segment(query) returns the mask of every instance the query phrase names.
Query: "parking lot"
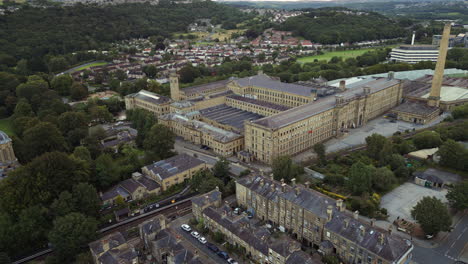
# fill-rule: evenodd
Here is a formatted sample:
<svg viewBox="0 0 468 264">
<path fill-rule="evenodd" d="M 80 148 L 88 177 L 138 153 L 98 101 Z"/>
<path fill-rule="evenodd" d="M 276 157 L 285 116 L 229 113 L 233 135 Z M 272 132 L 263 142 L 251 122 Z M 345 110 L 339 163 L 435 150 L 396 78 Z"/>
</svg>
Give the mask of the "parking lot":
<svg viewBox="0 0 468 264">
<path fill-rule="evenodd" d="M 434 196 L 444 202 L 448 202 L 445 196 L 447 194 L 447 190 L 445 189 L 436 190 L 417 185 L 413 183 L 407 182 L 382 197 L 381 201 L 380 206 L 387 209 L 389 216 L 388 221 L 392 222 L 398 217 L 412 221 L 414 220 L 411 216 L 411 209 L 425 196 Z"/>
</svg>

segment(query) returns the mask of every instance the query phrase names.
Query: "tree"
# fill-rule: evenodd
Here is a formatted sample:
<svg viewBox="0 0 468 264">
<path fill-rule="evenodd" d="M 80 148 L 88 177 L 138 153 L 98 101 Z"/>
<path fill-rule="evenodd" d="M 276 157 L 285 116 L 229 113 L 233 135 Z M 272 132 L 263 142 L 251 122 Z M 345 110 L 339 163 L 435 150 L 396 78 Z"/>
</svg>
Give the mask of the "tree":
<svg viewBox="0 0 468 264">
<path fill-rule="evenodd" d="M 143 144 L 143 148 L 159 159 L 165 159 L 173 155 L 172 151 L 175 141 L 175 135 L 170 129 L 163 125 L 159 124 L 154 124 L 148 132 L 144 140 Z"/>
<path fill-rule="evenodd" d="M 386 140 L 386 141 L 384 144 L 382 149 L 379 154 L 379 158 L 380 164 L 385 165 L 387 165 L 391 159 L 391 157 L 394 151 L 393 150 L 393 144 L 390 140 Z"/>
<path fill-rule="evenodd" d="M 41 122 L 33 127 L 26 130 L 23 135 L 23 139 L 24 149 L 28 150 L 26 158 L 30 160 L 46 152 L 59 151 L 67 150 L 66 143 L 64 138 L 59 131 L 56 126 L 50 123 L 46 122 Z"/>
<path fill-rule="evenodd" d="M 440 164 L 447 167 L 457 169 L 464 170 L 468 169 L 468 151 L 461 144 L 449 139 L 440 146 L 438 153 L 440 156 Z"/>
<path fill-rule="evenodd" d="M 221 157 L 215 164 L 213 167 L 213 175 L 218 178 L 222 180 L 223 180 L 224 184 L 226 184 L 229 180 L 230 179 L 229 172 L 230 171 L 229 162 L 225 157 Z"/>
<path fill-rule="evenodd" d="M 453 109 L 452 113 L 451 113 L 454 119 L 459 119 L 468 117 L 468 104 L 464 104 L 459 106 L 458 106 Z"/>
<path fill-rule="evenodd" d="M 423 149 L 439 147 L 442 143 L 442 141 L 440 137 L 440 134 L 434 131 L 424 131 L 417 134 L 413 137 L 413 142 L 415 146 L 419 149 Z"/>
<path fill-rule="evenodd" d="M 376 190 L 381 191 L 385 191 L 390 190 L 392 186 L 396 181 L 395 175 L 394 174 L 391 170 L 386 167 L 376 168 L 373 174 L 373 185 Z"/>
<path fill-rule="evenodd" d="M 70 90 L 72 86 L 73 82 L 73 81 L 72 77 L 68 74 L 63 74 L 61 75 L 55 76 L 52 80 L 51 84 L 51 88 L 56 91 L 61 95 L 65 96 L 70 94 Z"/>
<path fill-rule="evenodd" d="M 31 106 L 26 99 L 20 99 L 16 105 L 16 106 L 14 110 L 14 114 L 13 116 L 15 119 L 21 117 L 33 117 L 34 115 L 34 113 Z"/>
<path fill-rule="evenodd" d="M 80 183 L 72 187 L 73 189 L 72 193 L 73 199 L 73 203 L 77 211 L 85 215 L 90 216 L 98 216 L 99 211 L 100 207 L 100 200 L 96 190 L 93 186 L 87 183 Z"/>
<path fill-rule="evenodd" d="M 73 83 L 70 89 L 70 95 L 73 100 L 77 100 L 76 101 L 85 99 L 88 95 L 88 89 L 81 84 L 76 82 L 74 83 Z"/>
<path fill-rule="evenodd" d="M 54 215 L 59 217 L 64 216 L 72 212 L 75 212 L 76 210 L 71 192 L 65 191 L 61 193 L 57 199 L 53 200 L 55 201 L 51 204 L 51 210 Z"/>
<path fill-rule="evenodd" d="M 78 128 L 87 128 L 88 126 L 88 118 L 85 113 L 81 112 L 73 112 L 69 111 L 62 114 L 58 117 L 58 126 L 62 133 L 65 135 L 69 132 Z"/>
<path fill-rule="evenodd" d="M 458 210 L 463 210 L 468 208 L 468 180 L 467 180 L 455 185 L 452 189 L 451 188 L 446 196 L 452 208 L 454 208 Z"/>
<path fill-rule="evenodd" d="M 59 57 L 55 57 L 51 58 L 47 64 L 49 71 L 50 72 L 52 73 L 60 71 L 66 69 L 68 66 L 69 65 L 65 58 L 61 56 L 57 56 Z"/>
<path fill-rule="evenodd" d="M 80 252 L 83 247 L 96 238 L 97 222 L 94 218 L 87 217 L 79 213 L 71 213 L 58 218 L 54 221 L 53 227 L 49 234 L 49 240 L 52 244 L 58 257 L 63 260 L 70 260 Z"/>
<path fill-rule="evenodd" d="M 431 235 L 435 235 L 441 231 L 449 231 L 452 222 L 447 207 L 443 203 L 443 202 L 435 197 L 426 196 L 416 204 L 413 208 L 411 212 L 412 217 L 417 220 L 421 227 L 425 233 Z"/>
<path fill-rule="evenodd" d="M 89 112 L 91 119 L 92 120 L 98 123 L 103 123 L 110 122 L 114 119 L 113 118 L 112 114 L 108 111 L 107 106 L 103 106 L 95 105 L 91 107 L 90 106 Z"/>
<path fill-rule="evenodd" d="M 108 154 L 101 154 L 95 161 L 97 181 L 102 190 L 103 189 L 104 189 L 111 186 L 111 185 L 119 180 L 119 172 L 117 164 L 113 161 L 112 157 Z"/>
<path fill-rule="evenodd" d="M 224 184 L 222 180 L 214 176 L 212 172 L 208 170 L 203 170 L 196 172 L 193 176 L 191 182 L 191 186 L 200 193 L 205 193 L 211 191 L 217 187 L 221 188 L 225 185 Z"/>
<path fill-rule="evenodd" d="M 377 160 L 379 159 L 379 155 L 384 146 L 387 141 L 387 139 L 383 136 L 375 133 L 370 136 L 366 137 L 367 150 L 368 156 L 374 159 Z"/>
<path fill-rule="evenodd" d="M 157 69 L 155 65 L 147 65 L 143 67 L 143 71 L 146 75 L 147 77 L 152 78 L 156 77 L 157 73 Z"/>
<path fill-rule="evenodd" d="M 200 76 L 200 72 L 194 67 L 190 64 L 187 65 L 180 69 L 179 73 L 180 77 L 180 82 L 185 83 L 190 83 L 194 81 L 195 79 L 196 78 Z"/>
<path fill-rule="evenodd" d="M 80 159 L 89 163 L 92 161 L 91 155 L 89 151 L 86 147 L 82 146 L 77 146 L 79 147 L 75 147 L 72 156 L 78 159 Z"/>
<path fill-rule="evenodd" d="M 272 172 L 274 177 L 274 179 L 279 180 L 283 179 L 287 182 L 289 182 L 294 178 L 298 177 L 302 172 L 303 174 L 303 168 L 293 163 L 292 159 L 288 156 L 279 156 L 273 160 Z"/>
<path fill-rule="evenodd" d="M 318 143 L 313 146 L 313 149 L 315 153 L 316 153 L 319 159 L 321 165 L 325 165 L 326 163 L 326 149 L 324 144 L 322 143 Z"/>
<path fill-rule="evenodd" d="M 358 162 L 352 165 L 348 174 L 347 186 L 349 190 L 353 192 L 353 194 L 359 195 L 365 192 L 371 192 L 372 182 L 372 173 L 374 168 L 370 166 L 364 164 L 359 160 Z"/>
</svg>

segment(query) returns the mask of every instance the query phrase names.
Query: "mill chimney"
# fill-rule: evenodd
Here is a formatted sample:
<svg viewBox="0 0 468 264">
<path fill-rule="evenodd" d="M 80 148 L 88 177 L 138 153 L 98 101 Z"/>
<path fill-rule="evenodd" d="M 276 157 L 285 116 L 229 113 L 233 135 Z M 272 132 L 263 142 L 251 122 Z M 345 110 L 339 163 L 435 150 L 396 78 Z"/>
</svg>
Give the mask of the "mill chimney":
<svg viewBox="0 0 468 264">
<path fill-rule="evenodd" d="M 443 79 L 444 71 L 446 60 L 447 53 L 449 42 L 451 26 L 448 22 L 444 27 L 443 34 L 440 43 L 439 53 L 433 78 L 432 83 L 430 94 L 428 100 L 428 105 L 431 106 L 439 107 L 440 103 L 440 96 Z"/>
</svg>

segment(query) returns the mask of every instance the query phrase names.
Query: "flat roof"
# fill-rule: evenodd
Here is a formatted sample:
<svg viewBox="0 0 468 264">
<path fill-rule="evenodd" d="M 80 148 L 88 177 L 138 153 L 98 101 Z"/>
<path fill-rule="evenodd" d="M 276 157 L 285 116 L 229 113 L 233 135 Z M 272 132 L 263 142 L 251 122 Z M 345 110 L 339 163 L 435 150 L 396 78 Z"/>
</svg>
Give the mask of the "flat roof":
<svg viewBox="0 0 468 264">
<path fill-rule="evenodd" d="M 441 91 L 440 98 L 441 96 L 441 101 L 452 101 L 468 99 L 468 90 L 467 88 L 448 86 L 442 86 Z M 421 96 L 423 98 L 428 98 L 430 93 L 427 93 Z"/>
</svg>

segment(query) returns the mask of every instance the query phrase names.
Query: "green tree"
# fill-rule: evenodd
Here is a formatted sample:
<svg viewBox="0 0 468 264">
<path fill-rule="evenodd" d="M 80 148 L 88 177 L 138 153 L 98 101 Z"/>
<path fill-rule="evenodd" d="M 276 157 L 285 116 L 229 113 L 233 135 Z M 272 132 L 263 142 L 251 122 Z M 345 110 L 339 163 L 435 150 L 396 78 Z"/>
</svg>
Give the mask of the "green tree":
<svg viewBox="0 0 468 264">
<path fill-rule="evenodd" d="M 64 138 L 59 131 L 56 126 L 50 123 L 46 122 L 40 122 L 40 123 L 31 128 L 26 130 L 23 135 L 23 140 L 24 148 L 28 150 L 26 159 L 30 160 L 46 152 L 59 151 L 67 150 L 66 143 Z"/>
<path fill-rule="evenodd" d="M 442 141 L 440 137 L 440 134 L 434 131 L 424 131 L 417 134 L 413 137 L 413 142 L 415 146 L 419 149 L 423 149 L 439 147 L 442 143 Z"/>
<path fill-rule="evenodd" d="M 82 146 L 78 146 L 77 148 L 76 146 L 72 154 L 74 158 L 80 159 L 89 163 L 92 161 L 91 155 L 89 150 L 86 147 Z"/>
<path fill-rule="evenodd" d="M 453 109 L 452 113 L 451 113 L 454 119 L 468 118 L 468 104 L 464 104 L 459 106 L 458 106 Z"/>
<path fill-rule="evenodd" d="M 85 113 L 81 112 L 73 112 L 69 111 L 62 114 L 58 117 L 58 126 L 62 133 L 66 135 L 69 132 L 78 128 L 87 128 L 88 126 L 88 118 Z"/>
<path fill-rule="evenodd" d="M 396 179 L 394 174 L 391 170 L 386 167 L 376 168 L 373 174 L 373 185 L 376 190 L 381 191 L 386 191 L 390 190 L 393 184 L 396 183 Z"/>
<path fill-rule="evenodd" d="M 99 211 L 100 207 L 100 199 L 95 188 L 91 185 L 83 182 L 73 186 L 72 197 L 73 195 L 73 203 L 77 211 L 85 215 L 90 216 L 98 216 Z"/>
<path fill-rule="evenodd" d="M 449 139 L 440 146 L 438 153 L 440 156 L 440 164 L 447 167 L 457 169 L 464 170 L 468 169 L 468 151 L 461 144 Z"/>
<path fill-rule="evenodd" d="M 425 233 L 431 235 L 435 235 L 441 231 L 448 231 L 451 225 L 452 221 L 447 208 L 443 203 L 443 202 L 435 197 L 426 196 L 416 204 L 413 208 L 411 212 L 412 217 L 417 220 L 421 227 Z"/>
<path fill-rule="evenodd" d="M 143 148 L 148 151 L 151 155 L 160 159 L 165 159 L 173 155 L 172 151 L 175 141 L 175 135 L 170 129 L 163 125 L 159 124 L 155 124 L 150 129 L 145 137 L 143 144 Z"/>
<path fill-rule="evenodd" d="M 325 165 L 326 163 L 326 148 L 324 144 L 322 143 L 318 143 L 313 146 L 313 149 L 315 153 L 316 153 L 319 159 L 319 161 L 321 165 Z"/>
<path fill-rule="evenodd" d="M 384 146 L 387 141 L 387 139 L 383 136 L 375 133 L 370 136 L 366 137 L 367 150 L 368 156 L 378 161 L 380 153 Z"/>
<path fill-rule="evenodd" d="M 70 90 L 73 83 L 73 79 L 72 78 L 69 74 L 64 74 L 56 76 L 52 79 L 51 85 L 51 88 L 56 91 L 61 95 L 66 96 L 70 94 Z"/>
<path fill-rule="evenodd" d="M 213 167 L 213 175 L 218 178 L 222 180 L 223 180 L 224 184 L 226 184 L 229 180 L 230 178 L 229 173 L 230 169 L 229 166 L 229 162 L 225 157 L 221 157 L 215 164 Z"/>
<path fill-rule="evenodd" d="M 200 193 L 205 193 L 213 190 L 217 187 L 221 188 L 225 185 L 221 179 L 215 177 L 211 171 L 207 170 L 203 170 L 195 173 L 192 178 L 191 183 L 192 187 Z"/>
<path fill-rule="evenodd" d="M 89 108 L 89 112 L 91 120 L 95 121 L 93 122 L 102 123 L 110 122 L 113 120 L 113 116 L 112 115 L 108 110 L 107 106 L 100 106 L 96 105 Z"/>
<path fill-rule="evenodd" d="M 293 163 L 292 159 L 288 156 L 279 156 L 273 160 L 272 172 L 274 177 L 274 179 L 279 180 L 283 179 L 287 182 L 290 182 L 293 178 L 297 178 L 299 175 L 303 173 L 303 168 Z"/>
<path fill-rule="evenodd" d="M 143 71 L 146 75 L 148 78 L 152 78 L 156 77 L 158 71 L 157 70 L 156 66 L 154 65 L 147 65 L 143 67 Z"/>
<path fill-rule="evenodd" d="M 187 65 L 180 69 L 179 73 L 180 77 L 180 81 L 183 83 L 190 83 L 194 81 L 195 79 L 196 78 L 200 76 L 200 73 L 197 68 L 194 67 L 190 64 Z"/>
<path fill-rule="evenodd" d="M 37 248 L 38 242 L 43 244 L 46 240 L 46 234 L 49 227 L 48 216 L 48 210 L 44 207 L 39 205 L 35 205 L 27 208 L 21 211 L 16 224 L 14 227 L 15 231 L 15 236 L 16 240 L 15 247 L 22 247 L 22 249 L 27 251 L 31 251 Z"/>
<path fill-rule="evenodd" d="M 70 89 L 70 96 L 73 100 L 77 100 L 76 101 L 85 99 L 88 95 L 88 90 L 86 87 L 79 83 L 75 82 L 76 83 L 73 83 Z"/>
<path fill-rule="evenodd" d="M 353 192 L 353 194 L 359 195 L 365 192 L 371 192 L 372 182 L 372 173 L 374 168 L 368 165 L 363 164 L 363 163 L 359 161 L 353 164 L 350 169 L 348 175 L 347 187 Z"/>
<path fill-rule="evenodd" d="M 59 57 L 54 57 L 49 60 L 47 64 L 49 71 L 50 72 L 52 73 L 57 72 L 63 70 L 65 70 L 69 65 L 65 58 L 61 56 L 57 56 Z"/>
<path fill-rule="evenodd" d="M 452 189 L 451 188 L 446 196 L 452 208 L 454 208 L 458 210 L 464 210 L 468 208 L 468 180 L 467 180 L 455 185 Z"/>
<path fill-rule="evenodd" d="M 59 197 L 56 199 L 54 201 L 51 205 L 51 209 L 53 214 L 58 217 L 64 216 L 72 212 L 75 212 L 76 210 L 74 203 L 74 201 L 71 193 L 67 191 L 63 191 L 65 192 L 60 193 Z"/>
<path fill-rule="evenodd" d="M 96 238 L 97 222 L 94 218 L 87 217 L 79 213 L 71 213 L 65 216 L 57 218 L 54 222 L 53 227 L 49 234 L 49 240 L 53 245 L 55 251 L 58 257 L 63 260 L 71 260 L 81 251 L 83 247 Z"/>
<path fill-rule="evenodd" d="M 113 184 L 119 180 L 119 170 L 117 165 L 109 154 L 101 154 L 95 161 L 97 181 L 102 190 L 109 187 Z"/>
<path fill-rule="evenodd" d="M 20 99 L 16 105 L 16 106 L 14 110 L 14 114 L 13 116 L 15 119 L 21 117 L 32 117 L 35 115 L 33 111 L 31 106 L 26 99 Z"/>
</svg>

